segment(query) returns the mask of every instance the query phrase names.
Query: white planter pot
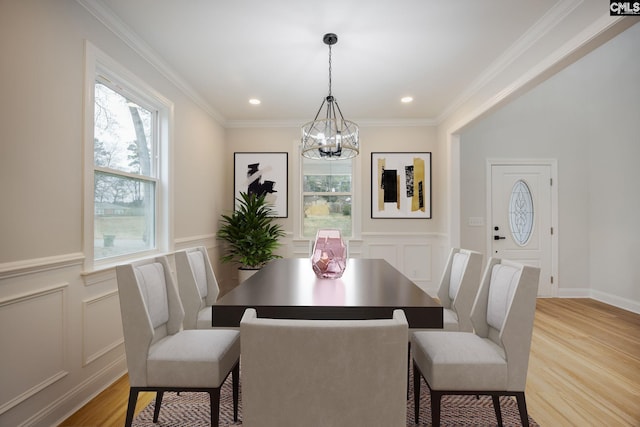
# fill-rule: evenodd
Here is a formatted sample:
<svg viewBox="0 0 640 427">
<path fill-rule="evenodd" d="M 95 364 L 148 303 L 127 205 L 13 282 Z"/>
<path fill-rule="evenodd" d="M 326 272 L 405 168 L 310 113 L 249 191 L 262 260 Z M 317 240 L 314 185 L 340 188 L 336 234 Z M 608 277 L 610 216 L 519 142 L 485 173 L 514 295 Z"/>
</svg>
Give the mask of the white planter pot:
<svg viewBox="0 0 640 427">
<path fill-rule="evenodd" d="M 258 271 L 260 270 L 258 269 L 247 269 L 239 268 L 238 271 L 238 284 L 242 283 Z"/>
</svg>

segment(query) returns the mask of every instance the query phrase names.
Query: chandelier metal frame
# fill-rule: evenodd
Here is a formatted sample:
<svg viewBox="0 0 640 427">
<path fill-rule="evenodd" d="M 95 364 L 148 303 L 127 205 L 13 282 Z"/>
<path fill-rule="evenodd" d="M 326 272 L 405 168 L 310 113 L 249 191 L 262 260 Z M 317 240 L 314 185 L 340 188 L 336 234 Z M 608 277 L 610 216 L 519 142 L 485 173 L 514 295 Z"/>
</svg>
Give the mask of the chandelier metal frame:
<svg viewBox="0 0 640 427">
<path fill-rule="evenodd" d="M 309 159 L 339 160 L 353 158 L 359 154 L 359 129 L 357 124 L 352 121 L 344 119 L 342 112 L 337 101 L 332 94 L 332 46 L 337 43 L 338 39 L 337 35 L 333 33 L 328 33 L 323 36 L 323 42 L 329 46 L 329 93 L 323 100 L 313 121 L 307 123 L 302 126 L 301 155 Z M 326 106 L 325 117 L 319 119 L 320 114 Z"/>
</svg>

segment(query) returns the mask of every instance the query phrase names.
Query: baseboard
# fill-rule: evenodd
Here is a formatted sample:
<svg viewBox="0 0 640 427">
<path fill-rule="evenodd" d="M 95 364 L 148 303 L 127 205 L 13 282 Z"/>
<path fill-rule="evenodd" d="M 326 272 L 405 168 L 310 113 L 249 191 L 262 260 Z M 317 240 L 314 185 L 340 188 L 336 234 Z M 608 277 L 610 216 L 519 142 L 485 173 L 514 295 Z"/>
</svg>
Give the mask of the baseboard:
<svg viewBox="0 0 640 427">
<path fill-rule="evenodd" d="M 591 298 L 591 290 L 588 288 L 559 288 L 557 296 L 560 298 Z"/>
<path fill-rule="evenodd" d="M 590 298 L 613 306 L 625 310 L 640 314 L 640 302 L 621 297 L 615 295 L 600 291 L 587 288 L 567 288 L 558 290 L 558 298 Z"/>
<path fill-rule="evenodd" d="M 591 290 L 592 298 L 601 302 L 603 302 L 625 310 L 640 314 L 640 302 L 635 301 L 625 298 L 603 292 L 596 290 Z"/>
<path fill-rule="evenodd" d="M 58 425 L 72 415 L 125 374 L 127 372 L 126 359 L 124 354 L 105 367 L 52 402 L 44 408 L 31 416 L 23 425 L 27 426 L 36 425 Z"/>
</svg>

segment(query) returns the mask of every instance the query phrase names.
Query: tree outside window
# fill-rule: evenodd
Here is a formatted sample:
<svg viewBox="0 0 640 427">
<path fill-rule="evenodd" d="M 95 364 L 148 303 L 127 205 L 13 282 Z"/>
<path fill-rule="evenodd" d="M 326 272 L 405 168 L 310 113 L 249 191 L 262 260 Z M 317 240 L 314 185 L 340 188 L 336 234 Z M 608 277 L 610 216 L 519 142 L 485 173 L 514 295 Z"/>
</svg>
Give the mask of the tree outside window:
<svg viewBox="0 0 640 427">
<path fill-rule="evenodd" d="M 111 257 L 154 249 L 156 236 L 155 228 L 156 194 L 157 178 L 155 133 L 157 113 L 137 103 L 120 88 L 99 79 L 95 83 L 94 100 L 94 166 L 93 170 L 94 190 L 94 259 L 98 260 Z"/>
<path fill-rule="evenodd" d="M 304 237 L 315 237 L 317 230 L 323 228 L 339 229 L 342 236 L 347 238 L 352 236 L 353 223 L 351 214 L 352 202 L 352 160 L 345 160 L 331 161 L 302 158 L 303 216 L 303 228 L 302 233 Z"/>
</svg>

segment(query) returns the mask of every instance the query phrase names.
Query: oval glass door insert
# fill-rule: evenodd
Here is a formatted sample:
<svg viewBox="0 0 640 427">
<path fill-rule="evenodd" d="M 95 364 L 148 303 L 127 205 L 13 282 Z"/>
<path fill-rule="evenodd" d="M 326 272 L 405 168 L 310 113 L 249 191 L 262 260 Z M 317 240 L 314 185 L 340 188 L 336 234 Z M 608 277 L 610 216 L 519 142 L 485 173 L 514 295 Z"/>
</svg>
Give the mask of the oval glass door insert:
<svg viewBox="0 0 640 427">
<path fill-rule="evenodd" d="M 510 227 L 513 239 L 519 246 L 525 246 L 531 237 L 534 221 L 534 209 L 532 195 L 528 185 L 522 180 L 518 180 L 514 185 L 512 189 L 509 205 L 509 217 Z"/>
</svg>

